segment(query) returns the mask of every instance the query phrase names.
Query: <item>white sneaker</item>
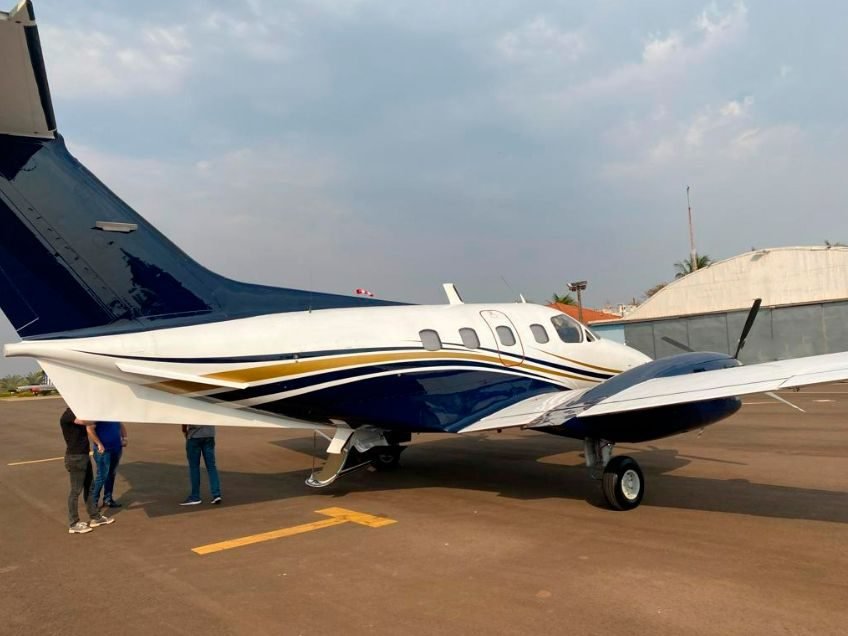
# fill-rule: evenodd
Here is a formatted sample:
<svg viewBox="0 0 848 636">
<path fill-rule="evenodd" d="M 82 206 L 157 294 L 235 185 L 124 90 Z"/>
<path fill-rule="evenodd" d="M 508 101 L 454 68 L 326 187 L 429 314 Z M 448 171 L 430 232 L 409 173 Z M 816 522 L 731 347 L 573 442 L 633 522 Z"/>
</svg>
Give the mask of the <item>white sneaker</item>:
<svg viewBox="0 0 848 636">
<path fill-rule="evenodd" d="M 90 529 L 101 525 L 107 525 L 112 523 L 115 521 L 114 518 L 104 516 L 106 515 L 99 514 L 99 515 L 91 519 L 89 522 Z"/>
<path fill-rule="evenodd" d="M 92 531 L 92 529 L 85 521 L 79 521 L 74 524 L 70 526 L 68 530 L 69 534 L 82 534 L 87 533 Z"/>
</svg>

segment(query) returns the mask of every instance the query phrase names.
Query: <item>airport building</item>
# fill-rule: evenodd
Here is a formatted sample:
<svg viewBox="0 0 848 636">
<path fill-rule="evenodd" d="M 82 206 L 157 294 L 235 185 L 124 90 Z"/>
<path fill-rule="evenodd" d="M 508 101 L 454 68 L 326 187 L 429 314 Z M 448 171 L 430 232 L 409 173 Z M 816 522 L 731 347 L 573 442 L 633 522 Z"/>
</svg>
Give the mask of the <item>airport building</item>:
<svg viewBox="0 0 848 636">
<path fill-rule="evenodd" d="M 848 350 L 848 246 L 812 246 L 754 250 L 716 263 L 673 281 L 620 320 L 588 321 L 591 328 L 603 337 L 623 342 L 657 359 L 682 352 L 670 339 L 692 349 L 733 353 L 750 308 L 756 298 L 762 298 L 762 305 L 740 358 L 744 362 L 759 362 Z"/>
</svg>

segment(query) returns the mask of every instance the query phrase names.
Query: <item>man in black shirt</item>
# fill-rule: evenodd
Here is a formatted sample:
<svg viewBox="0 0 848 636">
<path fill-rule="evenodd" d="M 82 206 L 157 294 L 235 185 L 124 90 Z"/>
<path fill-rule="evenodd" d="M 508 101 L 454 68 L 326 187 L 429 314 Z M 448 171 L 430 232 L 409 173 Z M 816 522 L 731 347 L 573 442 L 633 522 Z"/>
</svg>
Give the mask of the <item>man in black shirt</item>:
<svg viewBox="0 0 848 636">
<path fill-rule="evenodd" d="M 87 422 L 77 419 L 71 409 L 67 408 L 60 418 L 60 424 L 66 444 L 65 465 L 70 477 L 70 490 L 68 500 L 69 534 L 80 534 L 89 532 L 95 527 L 112 523 L 115 519 L 106 517 L 100 513 L 94 500 L 88 496 L 93 475 L 89 453 L 89 439 L 86 427 Z M 81 492 L 85 501 L 90 519 L 88 523 L 79 520 L 78 501 Z"/>
</svg>

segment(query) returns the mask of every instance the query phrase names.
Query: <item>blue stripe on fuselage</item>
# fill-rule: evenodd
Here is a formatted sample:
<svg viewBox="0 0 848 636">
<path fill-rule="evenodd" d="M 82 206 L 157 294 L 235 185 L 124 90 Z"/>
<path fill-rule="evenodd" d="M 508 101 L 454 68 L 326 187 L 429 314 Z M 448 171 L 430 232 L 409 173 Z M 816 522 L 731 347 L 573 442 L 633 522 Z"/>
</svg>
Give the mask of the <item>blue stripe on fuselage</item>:
<svg viewBox="0 0 848 636">
<path fill-rule="evenodd" d="M 367 424 L 396 431 L 415 432 L 456 432 L 484 417 L 522 400 L 541 394 L 555 392 L 564 388 L 550 382 L 528 377 L 520 378 L 482 369 L 473 370 L 436 371 L 371 378 L 266 403 L 253 409 L 313 421 L 342 420 L 354 427 Z"/>
</svg>

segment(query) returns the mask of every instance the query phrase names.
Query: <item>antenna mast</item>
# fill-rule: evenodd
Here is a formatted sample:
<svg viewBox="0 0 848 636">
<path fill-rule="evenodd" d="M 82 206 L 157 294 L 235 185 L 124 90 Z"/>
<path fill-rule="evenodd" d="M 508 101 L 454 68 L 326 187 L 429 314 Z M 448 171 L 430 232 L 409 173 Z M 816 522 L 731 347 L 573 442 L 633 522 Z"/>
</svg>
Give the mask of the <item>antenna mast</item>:
<svg viewBox="0 0 848 636">
<path fill-rule="evenodd" d="M 691 271 L 696 271 L 698 268 L 698 263 L 697 254 L 695 246 L 693 225 L 692 210 L 690 199 L 690 188 L 687 184 L 686 190 L 688 213 L 689 232 L 690 244 Z"/>
</svg>

